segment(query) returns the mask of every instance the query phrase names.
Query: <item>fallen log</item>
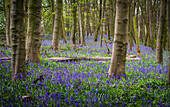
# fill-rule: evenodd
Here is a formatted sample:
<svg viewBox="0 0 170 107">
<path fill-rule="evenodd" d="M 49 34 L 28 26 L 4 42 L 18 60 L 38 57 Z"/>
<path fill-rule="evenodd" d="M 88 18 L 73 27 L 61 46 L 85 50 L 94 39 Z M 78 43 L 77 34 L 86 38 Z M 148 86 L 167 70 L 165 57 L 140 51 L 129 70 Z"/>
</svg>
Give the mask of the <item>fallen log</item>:
<svg viewBox="0 0 170 107">
<path fill-rule="evenodd" d="M 11 57 L 2 57 L 1 56 L 0 61 L 10 61 L 11 59 Z"/>
<path fill-rule="evenodd" d="M 71 58 L 63 57 L 55 57 L 51 58 L 47 58 L 48 60 L 57 62 L 61 62 L 68 61 L 66 62 L 71 61 L 69 62 L 74 61 L 85 60 L 92 61 L 90 60 L 97 61 L 104 61 L 111 60 L 111 57 L 69 57 Z M 11 57 L 2 57 L 1 56 L 0 61 L 10 61 L 11 59 Z M 139 60 L 142 58 L 132 58 L 126 57 L 126 60 Z"/>
<path fill-rule="evenodd" d="M 104 61 L 111 60 L 111 57 L 72 57 L 68 58 L 64 57 L 55 57 L 51 58 L 46 58 L 51 61 L 61 62 L 66 61 L 71 61 L 69 62 L 73 61 L 86 60 L 100 61 Z M 128 57 L 125 59 L 130 60 L 140 60 L 140 58 L 128 58 Z"/>
</svg>

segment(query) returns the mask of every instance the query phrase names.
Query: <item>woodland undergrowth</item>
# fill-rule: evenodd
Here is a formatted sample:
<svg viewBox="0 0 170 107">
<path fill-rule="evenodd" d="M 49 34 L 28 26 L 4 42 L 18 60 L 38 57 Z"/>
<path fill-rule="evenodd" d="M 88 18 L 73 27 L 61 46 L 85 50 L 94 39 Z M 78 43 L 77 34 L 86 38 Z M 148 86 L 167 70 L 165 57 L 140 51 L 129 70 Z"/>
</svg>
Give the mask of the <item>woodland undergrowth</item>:
<svg viewBox="0 0 170 107">
<path fill-rule="evenodd" d="M 51 42 L 51 37 L 49 36 L 41 39 L 41 62 L 37 64 L 30 63 L 26 65 L 27 67 L 27 81 L 21 81 L 11 82 L 11 61 L 0 61 L 0 105 L 3 106 L 118 106 L 162 106 L 170 106 L 170 87 L 167 83 L 168 65 L 168 51 L 164 51 L 163 55 L 164 55 L 163 65 L 157 64 L 156 61 L 156 52 L 149 47 L 146 47 L 140 44 L 141 53 L 142 55 L 141 60 L 126 60 L 126 69 L 125 71 L 126 75 L 123 75 L 122 78 L 108 78 L 107 74 L 110 65 L 110 61 L 86 61 L 58 62 L 53 62 L 46 59 L 48 57 L 68 57 L 85 56 L 92 57 L 98 56 L 111 57 L 111 53 L 107 55 L 107 49 L 104 43 L 101 49 L 99 42 L 94 43 L 92 37 L 86 37 L 86 46 L 82 47 L 77 44 L 77 48 L 75 49 L 72 48 L 69 42 L 66 45 L 61 39 L 60 44 L 60 50 L 56 51 L 50 50 Z M 6 47 L 0 47 L 0 57 L 10 57 L 11 53 L 11 49 Z M 129 55 L 133 54 L 136 55 L 136 47 L 135 44 L 132 48 L 132 51 L 128 50 L 127 53 Z M 112 49 L 112 43 L 107 45 Z M 28 98 L 23 98 L 24 95 Z M 66 38 L 69 40 L 69 37 Z"/>
</svg>

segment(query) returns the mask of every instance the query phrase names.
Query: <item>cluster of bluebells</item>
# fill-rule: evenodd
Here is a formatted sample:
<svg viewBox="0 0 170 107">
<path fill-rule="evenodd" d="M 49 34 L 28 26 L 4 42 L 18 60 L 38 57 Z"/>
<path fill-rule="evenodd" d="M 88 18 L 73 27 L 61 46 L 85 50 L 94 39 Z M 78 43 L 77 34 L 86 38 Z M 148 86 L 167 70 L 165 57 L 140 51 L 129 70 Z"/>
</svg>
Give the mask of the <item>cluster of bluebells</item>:
<svg viewBox="0 0 170 107">
<path fill-rule="evenodd" d="M 5 106 L 36 106 L 78 106 L 118 106 L 147 106 L 145 105 L 154 106 L 170 106 L 170 88 L 167 84 L 167 76 L 168 70 L 167 66 L 168 58 L 168 53 L 164 51 L 164 64 L 160 65 L 155 63 L 155 52 L 148 47 L 140 46 L 141 50 L 142 56 L 141 60 L 137 61 L 131 60 L 126 61 L 126 75 L 122 76 L 122 78 L 108 78 L 107 73 L 109 69 L 110 61 L 103 62 L 93 61 L 89 61 L 57 62 L 53 62 L 42 59 L 40 64 L 36 64 L 30 63 L 27 66 L 27 81 L 21 81 L 11 82 L 11 63 L 1 61 L 0 64 L 0 105 Z M 85 55 L 88 56 L 95 55 L 99 56 L 106 55 L 107 51 L 105 44 L 101 49 L 98 42 L 94 43 L 91 37 L 86 37 L 86 46 L 81 48 L 83 49 L 76 51 L 72 50 L 61 50 L 59 52 L 55 52 L 51 50 L 47 50 L 48 55 L 53 56 L 58 56 L 59 53 L 61 57 L 74 55 L 77 56 L 81 56 Z M 44 40 L 42 43 L 41 52 L 43 48 L 50 47 L 52 41 L 48 40 Z M 136 46 L 132 47 L 133 51 L 128 51 L 128 54 L 136 54 Z M 41 76 L 43 76 L 43 80 L 39 80 L 35 83 L 34 81 Z M 29 99 L 22 99 L 23 96 L 29 96 Z M 109 44 L 110 49 L 112 48 L 112 44 Z M 64 44 L 61 46 L 65 47 L 68 46 Z M 60 44 L 64 43 L 60 40 Z"/>
</svg>

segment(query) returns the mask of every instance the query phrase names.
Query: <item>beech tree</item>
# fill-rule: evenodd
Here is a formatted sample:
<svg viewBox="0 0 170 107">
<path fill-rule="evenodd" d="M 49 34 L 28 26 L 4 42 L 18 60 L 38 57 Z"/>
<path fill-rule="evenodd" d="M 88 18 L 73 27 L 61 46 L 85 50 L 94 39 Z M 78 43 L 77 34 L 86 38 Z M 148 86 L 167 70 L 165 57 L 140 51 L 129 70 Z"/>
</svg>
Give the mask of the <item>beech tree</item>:
<svg viewBox="0 0 170 107">
<path fill-rule="evenodd" d="M 129 11 L 129 0 L 116 0 L 116 11 L 115 28 L 115 33 L 114 37 L 115 37 L 114 39 L 112 51 L 112 55 L 111 62 L 108 74 L 111 76 L 113 76 L 114 73 L 114 76 L 120 76 L 121 74 L 125 74 L 125 65 L 126 57 L 127 47 L 128 31 L 128 19 L 129 15 L 128 17 Z"/>
<path fill-rule="evenodd" d="M 63 31 L 60 31 L 61 25 L 61 16 L 62 12 L 61 14 L 62 10 L 61 11 L 62 7 L 62 0 L 57 0 L 56 3 L 56 8 L 55 19 L 53 33 L 52 46 L 50 47 L 54 50 L 59 50 L 59 46 L 60 32 L 61 32 Z"/>
<path fill-rule="evenodd" d="M 167 16 L 167 21 L 168 25 L 167 23 L 168 27 L 168 35 L 169 41 L 168 46 L 169 44 L 169 59 L 168 72 L 168 84 L 170 84 L 170 0 L 168 0 L 167 3 L 167 14 L 168 18 Z"/>
<path fill-rule="evenodd" d="M 4 0 L 5 5 L 5 9 L 6 23 L 6 35 L 7 45 L 11 45 L 10 34 L 10 12 L 11 4 L 11 0 Z"/>
<path fill-rule="evenodd" d="M 77 15 L 76 17 L 77 13 L 77 5 L 76 0 L 71 0 L 72 8 L 72 25 L 71 38 L 71 44 L 74 46 L 76 43 L 76 34 L 77 20 Z"/>
<path fill-rule="evenodd" d="M 10 20 L 11 18 L 10 23 L 11 21 L 10 26 L 10 31 L 11 43 L 11 47 L 12 53 L 11 51 L 12 61 L 11 59 L 12 65 L 12 79 L 14 82 L 17 78 L 18 75 L 18 79 L 19 78 L 23 77 L 24 78 L 26 77 L 25 72 L 26 74 L 25 59 L 25 40 L 24 25 L 23 27 L 24 23 L 24 0 L 11 0 L 11 11 L 10 15 L 11 13 Z"/>
<path fill-rule="evenodd" d="M 85 43 L 85 38 L 84 25 L 84 16 L 82 12 L 82 4 L 80 0 L 78 2 L 78 18 L 79 22 L 80 34 L 81 41 L 81 45 L 83 46 L 87 45 Z"/>
<path fill-rule="evenodd" d="M 28 15 L 28 26 L 27 30 L 26 47 L 26 59 L 33 62 L 39 62 L 40 60 L 40 43 L 41 29 L 41 25 L 42 9 L 42 0 L 29 0 Z"/>
<path fill-rule="evenodd" d="M 97 42 L 99 32 L 101 24 L 102 10 L 102 0 L 100 0 L 100 5 L 99 18 L 98 23 L 96 27 L 96 29 L 94 37 L 94 41 Z"/>
<path fill-rule="evenodd" d="M 162 45 L 163 41 L 163 37 L 165 26 L 165 10 L 166 12 L 165 1 L 167 0 L 161 0 L 160 15 L 159 21 L 159 25 L 157 39 L 156 54 L 156 62 L 161 64 L 162 62 L 163 64 L 163 50 Z"/>
</svg>

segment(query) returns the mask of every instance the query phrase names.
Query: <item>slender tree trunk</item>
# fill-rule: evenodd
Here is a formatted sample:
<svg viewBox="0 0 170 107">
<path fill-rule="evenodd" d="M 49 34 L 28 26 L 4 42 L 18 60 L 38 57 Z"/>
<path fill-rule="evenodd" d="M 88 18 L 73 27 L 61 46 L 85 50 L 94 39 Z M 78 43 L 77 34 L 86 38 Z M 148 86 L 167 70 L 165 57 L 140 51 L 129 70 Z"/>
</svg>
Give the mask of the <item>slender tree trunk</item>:
<svg viewBox="0 0 170 107">
<path fill-rule="evenodd" d="M 54 0 L 51 0 L 50 4 L 51 3 L 50 5 L 51 7 L 52 19 L 52 28 L 54 28 L 54 22 L 55 18 L 54 9 Z M 53 29 L 52 32 L 53 34 Z"/>
<path fill-rule="evenodd" d="M 113 73 L 114 75 L 115 76 L 121 76 L 121 74 L 125 74 L 125 65 L 127 49 L 128 30 L 128 19 L 129 15 L 128 17 L 129 11 L 129 0 L 117 0 L 116 5 L 116 12 L 115 29 L 115 37 L 113 45 L 112 54 L 111 62 L 110 67 L 110 68 L 108 73 L 111 77 Z"/>
<path fill-rule="evenodd" d="M 24 7 L 25 5 L 24 9 L 25 13 L 24 12 L 25 16 L 24 20 L 25 28 L 25 34 L 27 34 L 27 30 L 28 22 L 28 8 L 29 0 L 25 0 L 24 4 L 25 2 Z"/>
<path fill-rule="evenodd" d="M 86 7 L 87 5 L 86 12 L 87 10 L 86 15 L 86 26 L 87 36 L 90 34 L 92 37 L 92 33 L 90 23 L 90 1 L 88 0 L 86 0 L 86 4 L 87 2 Z"/>
<path fill-rule="evenodd" d="M 11 63 L 12 61 L 12 80 L 14 81 L 19 78 L 21 79 L 23 77 L 24 80 L 26 77 L 25 72 L 26 74 L 25 57 L 25 36 L 24 25 L 23 27 L 24 23 L 24 0 L 11 0 L 11 10 L 10 23 L 11 21 L 10 26 L 10 37 L 12 38 L 11 41 L 11 45 L 12 53 L 11 51 L 12 55 L 11 53 L 12 58 Z"/>
<path fill-rule="evenodd" d="M 67 43 L 67 41 L 65 31 L 64 21 L 63 12 L 63 3 L 62 1 L 61 8 L 62 6 L 61 11 L 61 28 L 60 26 L 61 30 L 60 32 L 62 37 L 63 38 L 65 43 Z"/>
<path fill-rule="evenodd" d="M 152 12 L 151 11 L 152 7 L 151 9 L 152 5 L 152 0 L 149 0 L 148 2 L 149 16 L 149 24 L 150 28 L 149 26 L 150 30 L 150 35 L 151 41 L 153 45 L 153 49 L 154 47 L 155 42 L 154 44 L 155 41 L 153 39 L 153 32 L 152 28 L 153 30 L 152 25 Z"/>
<path fill-rule="evenodd" d="M 114 4 L 113 0 L 109 0 L 110 6 L 110 10 L 109 8 L 110 12 L 109 10 L 110 19 L 110 23 L 109 25 L 110 31 L 110 35 L 113 39 L 114 41 Z"/>
<path fill-rule="evenodd" d="M 129 27 L 128 40 L 129 49 L 132 51 L 133 42 L 132 33 L 131 19 L 131 11 L 129 11 Z M 131 10 L 131 4 L 129 7 L 129 10 Z"/>
<path fill-rule="evenodd" d="M 77 14 L 77 8 L 76 4 L 75 6 L 76 2 L 75 0 L 72 0 L 71 4 L 72 2 L 72 21 L 73 19 L 72 24 L 71 38 L 71 44 L 74 46 L 76 43 L 76 31 L 77 24 L 77 20 L 76 16 L 77 18 L 76 12 Z"/>
<path fill-rule="evenodd" d="M 40 62 L 40 43 L 41 29 L 41 25 L 42 9 L 42 0 L 29 0 L 29 4 L 28 17 L 29 15 L 28 20 L 27 38 L 26 42 L 27 40 L 26 47 L 26 59 L 32 62 Z"/>
<path fill-rule="evenodd" d="M 11 46 L 10 32 L 10 10 L 11 4 L 11 0 L 4 0 L 5 4 L 5 9 L 6 23 L 6 35 L 7 45 Z"/>
<path fill-rule="evenodd" d="M 149 34 L 150 36 L 149 23 L 146 22 L 148 22 L 146 16 L 146 14 L 144 14 L 144 9 L 141 4 L 140 0 L 138 0 L 139 8 L 140 6 L 141 10 L 142 17 L 144 20 L 144 22 L 146 26 L 146 34 L 144 42 L 145 47 L 147 44 L 148 43 L 150 43 L 152 50 L 154 50 L 153 44 L 150 39 L 150 38 Z M 146 2 L 142 1 L 144 2 L 145 10 L 146 8 Z M 146 10 L 145 11 L 146 13 Z"/>
<path fill-rule="evenodd" d="M 69 33 L 69 19 L 68 16 L 69 16 L 68 12 L 69 14 L 68 9 L 68 4 L 67 0 L 65 0 L 65 14 L 66 20 L 65 18 L 66 28 L 66 34 L 68 37 Z"/>
<path fill-rule="evenodd" d="M 105 5 L 105 0 L 103 0 L 102 8 L 102 12 L 101 17 L 102 18 L 100 24 L 101 22 L 100 28 L 101 26 L 100 31 L 100 45 L 102 48 L 102 41 L 104 34 L 104 30 L 103 32 L 104 28 L 104 13 L 105 9 L 104 11 Z"/>
<path fill-rule="evenodd" d="M 55 19 L 54 26 L 53 35 L 52 44 L 51 48 L 54 50 L 59 50 L 59 44 L 60 34 L 61 30 L 60 32 L 61 24 L 61 15 L 62 9 L 61 11 L 62 7 L 62 0 L 57 0 L 56 3 L 56 8 Z"/>
<path fill-rule="evenodd" d="M 97 42 L 99 32 L 101 23 L 102 10 L 102 0 L 100 0 L 100 7 L 99 16 L 99 20 L 97 25 L 96 30 L 94 37 L 94 41 Z"/>
<path fill-rule="evenodd" d="M 161 64 L 162 62 L 163 64 L 163 52 L 162 45 L 163 39 L 163 35 L 165 27 L 165 9 L 166 11 L 165 6 L 165 0 L 161 0 L 160 15 L 159 24 L 158 33 L 157 40 L 156 55 L 156 62 Z"/>
<path fill-rule="evenodd" d="M 168 84 L 170 84 L 170 0 L 167 0 L 167 17 L 168 15 L 167 20 L 168 32 L 168 36 L 169 40 L 168 38 L 169 42 L 168 41 L 169 45 L 168 43 L 169 47 L 169 57 L 168 70 Z"/>
<path fill-rule="evenodd" d="M 135 16 L 133 16 L 133 24 L 135 35 L 137 48 L 137 53 L 138 57 L 141 57 L 140 49 L 139 44 L 139 40 L 138 33 L 136 25 Z"/>
<path fill-rule="evenodd" d="M 79 22 L 80 35 L 81 41 L 81 46 L 85 46 L 86 45 L 85 42 L 85 38 L 84 25 L 84 16 L 82 12 L 82 5 L 80 1 L 78 1 L 78 16 L 79 20 L 78 18 Z"/>
</svg>

